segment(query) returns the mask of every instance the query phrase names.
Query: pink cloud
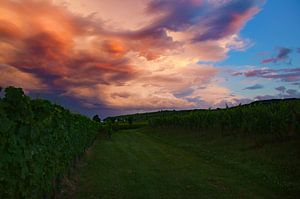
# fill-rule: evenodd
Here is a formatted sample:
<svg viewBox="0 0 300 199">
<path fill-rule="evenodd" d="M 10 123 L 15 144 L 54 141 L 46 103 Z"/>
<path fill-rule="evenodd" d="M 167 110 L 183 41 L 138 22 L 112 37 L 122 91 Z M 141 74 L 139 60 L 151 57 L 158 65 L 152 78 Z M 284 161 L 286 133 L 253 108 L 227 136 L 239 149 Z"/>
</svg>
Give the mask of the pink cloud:
<svg viewBox="0 0 300 199">
<path fill-rule="evenodd" d="M 183 108 L 196 107 L 202 105 L 188 99 L 192 98 L 201 100 L 206 103 L 215 104 L 224 99 L 231 99 L 230 90 L 215 83 L 219 70 L 211 65 L 199 65 L 198 61 L 219 61 L 225 58 L 230 49 L 242 49 L 246 44 L 238 35 L 240 30 L 248 20 L 256 14 L 259 10 L 257 1 L 245 1 L 243 5 L 235 1 L 227 1 L 217 6 L 209 1 L 188 0 L 174 1 L 127 0 L 123 2 L 113 0 L 95 1 L 89 0 L 82 3 L 90 6 L 80 8 L 80 1 L 69 1 L 63 6 L 59 4 L 60 0 L 52 1 L 25 0 L 17 1 L 8 0 L 0 2 L 0 64 L 5 65 L 0 71 L 5 75 L 4 81 L 14 85 L 19 84 L 21 80 L 28 90 L 42 89 L 49 91 L 59 88 L 64 95 L 72 97 L 91 107 L 101 104 L 106 107 L 128 109 L 142 109 L 147 110 L 165 108 Z M 129 9 L 120 14 L 123 18 L 111 9 L 122 10 L 122 5 Z M 125 17 L 127 13 L 133 19 L 130 23 L 126 23 L 129 19 Z M 178 94 L 186 90 L 191 91 L 182 95 Z M 143 8 L 142 13 L 136 8 Z M 124 24 L 129 25 L 127 30 Z M 106 6 L 100 6 L 105 2 Z"/>
<path fill-rule="evenodd" d="M 253 77 L 257 77 L 269 79 L 278 79 L 284 82 L 290 82 L 299 81 L 300 79 L 300 68 L 281 69 L 274 69 L 264 68 L 262 69 L 256 69 L 248 70 L 240 72 L 240 71 L 232 73 L 233 76 L 238 76 Z"/>
<path fill-rule="evenodd" d="M 264 64 L 271 63 L 275 63 L 288 60 L 289 56 L 289 55 L 292 51 L 292 49 L 286 48 L 282 48 L 284 47 L 278 49 L 278 53 L 275 57 L 269 58 L 262 60 L 262 62 L 260 63 Z"/>
<path fill-rule="evenodd" d="M 30 91 L 34 90 L 39 92 L 48 89 L 46 84 L 44 84 L 40 78 L 33 74 L 21 71 L 16 68 L 12 66 L 1 64 L 0 65 L 0 87 L 4 87 L 4 88 L 9 86 L 22 87 L 26 91 Z"/>
</svg>

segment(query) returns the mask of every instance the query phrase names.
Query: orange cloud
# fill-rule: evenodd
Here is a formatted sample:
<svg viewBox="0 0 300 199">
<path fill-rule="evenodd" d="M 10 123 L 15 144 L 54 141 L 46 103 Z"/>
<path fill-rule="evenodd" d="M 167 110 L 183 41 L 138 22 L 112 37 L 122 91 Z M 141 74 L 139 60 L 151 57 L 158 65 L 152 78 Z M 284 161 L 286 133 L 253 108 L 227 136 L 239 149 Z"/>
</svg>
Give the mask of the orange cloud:
<svg viewBox="0 0 300 199">
<path fill-rule="evenodd" d="M 23 72 L 14 67 L 7 65 L 0 64 L 0 86 L 3 87 L 13 86 L 17 87 L 21 87 L 27 91 L 32 91 L 32 90 L 41 92 L 42 91 L 47 89 L 47 85 L 43 84 L 41 79 L 39 79 L 36 75 L 29 73 Z"/>
<path fill-rule="evenodd" d="M 118 56 L 116 57 L 124 55 L 125 51 L 125 47 L 123 43 L 119 40 L 106 40 L 108 41 L 104 41 L 102 46 L 103 50 L 112 55 L 113 56 Z"/>
<path fill-rule="evenodd" d="M 237 36 L 240 29 L 258 10 L 256 4 L 247 0 L 247 5 L 240 9 L 232 1 L 226 1 L 225 6 L 215 6 L 215 2 L 192 0 L 175 1 L 129 0 L 120 1 L 112 0 L 97 1 L 93 0 L 82 1 L 72 0 L 61 6 L 61 0 L 9 0 L 0 2 L 0 60 L 1 84 L 6 85 L 10 84 L 24 87 L 29 90 L 43 89 L 47 92 L 59 87 L 63 94 L 79 100 L 85 105 L 92 107 L 103 106 L 112 108 L 149 110 L 165 108 L 193 108 L 203 105 L 196 100 L 214 104 L 230 97 L 230 90 L 218 85 L 215 81 L 219 70 L 211 65 L 198 65 L 198 61 L 218 61 L 225 58 L 230 49 L 242 49 L 247 43 Z M 207 8 L 213 9 L 205 19 L 201 14 Z M 228 20 L 220 21 L 223 17 Z M 222 34 L 218 31 L 221 26 Z"/>
</svg>

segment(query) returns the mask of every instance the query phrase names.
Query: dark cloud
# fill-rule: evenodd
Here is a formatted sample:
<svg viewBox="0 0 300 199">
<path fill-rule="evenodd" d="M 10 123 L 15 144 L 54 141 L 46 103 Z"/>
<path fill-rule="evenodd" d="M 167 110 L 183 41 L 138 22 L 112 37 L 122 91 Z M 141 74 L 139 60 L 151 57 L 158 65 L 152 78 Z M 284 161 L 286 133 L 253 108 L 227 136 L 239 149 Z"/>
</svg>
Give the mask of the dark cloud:
<svg viewBox="0 0 300 199">
<path fill-rule="evenodd" d="M 259 69 L 255 70 L 249 70 L 243 73 L 241 72 L 233 74 L 236 76 L 239 75 L 244 75 L 246 77 L 254 77 L 256 76 L 261 77 L 265 75 L 267 75 L 275 71 L 276 70 L 268 69 Z"/>
<path fill-rule="evenodd" d="M 213 3 L 205 1 L 187 0 L 169 1 L 171 0 L 152 0 L 148 6 L 147 11 L 152 14 L 166 13 L 161 18 L 139 31 L 139 35 L 146 35 L 153 34 L 159 31 L 158 36 L 164 34 L 161 32 L 165 32 L 165 29 L 171 30 L 176 32 L 193 28 L 197 30 L 192 41 L 196 41 L 217 40 L 236 33 L 243 27 L 244 23 L 259 11 L 259 3 L 262 1 L 256 0 L 247 0 L 241 1 L 235 0 L 224 3 L 220 6 L 215 6 Z"/>
<path fill-rule="evenodd" d="M 255 85 L 244 88 L 244 90 L 255 90 L 264 88 L 264 86 L 259 84 L 255 84 Z"/>
<path fill-rule="evenodd" d="M 211 12 L 203 17 L 203 22 L 200 22 L 206 30 L 198 35 L 194 40 L 196 41 L 215 40 L 225 37 L 234 33 L 238 31 L 243 26 L 244 22 L 258 12 L 259 9 L 258 6 L 259 1 L 255 0 L 246 0 L 242 1 L 234 0 L 226 3 L 222 6 Z"/>
<path fill-rule="evenodd" d="M 300 82 L 295 82 L 293 83 L 291 84 L 293 85 L 300 86 Z"/>
<path fill-rule="evenodd" d="M 68 54 L 71 49 L 70 46 L 72 42 L 68 41 L 63 37 L 52 33 L 44 32 L 39 33 L 22 40 L 22 49 L 17 53 L 13 59 L 8 61 L 8 64 L 21 68 L 27 68 L 27 69 L 39 67 L 40 70 L 44 70 L 51 73 L 60 74 L 64 73 L 66 59 L 69 55 Z"/>
<path fill-rule="evenodd" d="M 22 86 L 32 92 L 39 91 L 45 93 L 53 93 L 53 96 L 67 96 L 73 88 L 78 88 L 78 93 L 83 94 L 86 99 L 70 95 L 74 101 L 80 101 L 83 105 L 89 98 L 98 103 L 103 109 L 100 99 L 94 97 L 99 91 L 92 91 L 88 93 L 82 88 L 89 87 L 93 89 L 98 85 L 123 85 L 126 81 L 131 80 L 136 77 L 137 69 L 132 66 L 129 59 L 123 56 L 126 49 L 122 41 L 106 36 L 101 35 L 101 22 L 96 24 L 89 17 L 85 17 L 71 13 L 64 7 L 56 6 L 49 1 L 23 0 L 25 1 L 0 1 L 0 7 L 8 11 L 6 16 L 0 13 L 1 18 L 0 29 L 0 61 L 8 65 L 0 68 L 0 76 L 4 74 L 9 77 L 2 78 L 1 84 L 8 85 Z M 21 19 L 20 21 L 13 21 L 14 17 Z M 86 38 L 93 38 L 87 41 Z"/>
<path fill-rule="evenodd" d="M 119 97 L 122 98 L 127 98 L 131 96 L 131 93 L 126 92 L 123 92 L 119 93 L 112 93 L 111 96 L 113 98 Z"/>
<path fill-rule="evenodd" d="M 183 90 L 179 92 L 174 93 L 174 96 L 178 98 L 182 98 L 190 95 L 196 90 L 189 88 L 184 90 Z"/>
<path fill-rule="evenodd" d="M 154 30 L 164 28 L 166 28 L 170 30 L 177 31 L 187 28 L 192 25 L 196 23 L 196 19 L 199 15 L 200 17 L 204 11 L 204 7 L 203 3 L 195 3 L 195 1 L 189 0 L 170 1 L 168 0 L 153 0 L 153 1 L 149 3 L 147 10 L 149 14 L 155 14 L 166 13 L 164 17 L 147 27 L 147 31 Z"/>
<path fill-rule="evenodd" d="M 290 89 L 286 90 L 286 93 L 290 95 L 295 95 L 299 92 L 297 90 L 293 89 Z"/>
<path fill-rule="evenodd" d="M 136 70 L 131 66 L 129 60 L 121 57 L 112 57 L 114 58 L 100 56 L 92 53 L 80 52 L 74 52 L 73 47 L 73 42 L 52 33 L 42 32 L 33 36 L 32 36 L 27 39 L 23 40 L 22 50 L 18 53 L 15 56 L 12 60 L 7 62 L 8 64 L 16 67 L 23 71 L 31 72 L 37 75 L 45 81 L 52 87 L 61 86 L 67 88 L 69 84 L 73 85 L 96 84 L 111 84 L 109 83 L 121 84 L 125 81 L 132 78 Z M 121 53 L 117 47 L 109 46 L 108 52 L 114 54 Z"/>
<path fill-rule="evenodd" d="M 281 62 L 289 60 L 290 63 L 289 56 L 289 55 L 292 51 L 292 49 L 281 47 L 283 48 L 279 48 L 278 53 L 275 57 L 270 58 L 262 60 L 261 64 L 274 63 Z"/>
<path fill-rule="evenodd" d="M 4 20 L 0 20 L 0 38 L 4 40 L 9 39 L 17 39 L 21 36 L 20 31 L 20 29 L 14 24 L 10 22 Z"/>
<path fill-rule="evenodd" d="M 119 29 L 112 24 L 106 24 L 101 20 L 93 21 L 94 13 L 86 17 L 77 13 L 73 13 L 65 6 L 58 6 L 50 0 L 41 1 L 35 0 L 9 0 L 0 2 L 0 8 L 7 12 L 0 12 L 0 62 L 6 66 L 0 68 L 0 75 L 7 74 L 11 76 L 0 79 L 1 83 L 10 79 L 16 80 L 11 83 L 24 85 L 23 79 L 27 81 L 27 88 L 32 91 L 38 89 L 56 96 L 69 97 L 89 108 L 101 107 L 128 108 L 128 109 L 139 108 L 146 110 L 156 109 L 161 107 L 192 108 L 195 103 L 185 99 L 196 90 L 201 90 L 200 86 L 195 89 L 193 85 L 207 86 L 217 74 L 217 69 L 207 66 L 190 66 L 192 61 L 184 67 L 176 67 L 177 61 L 180 62 L 180 51 L 187 51 L 187 45 L 199 45 L 203 41 L 224 39 L 228 36 L 236 35 L 245 23 L 249 19 L 259 10 L 259 0 L 230 1 L 216 6 L 211 1 L 191 0 L 154 0 L 149 3 L 146 15 L 153 14 L 161 17 L 153 17 L 154 21 L 145 24 L 144 28 L 125 31 Z M 192 54 L 203 51 L 204 57 L 213 57 L 217 54 L 221 54 L 217 59 L 225 57 L 228 48 L 220 46 L 219 42 L 211 42 L 216 44 L 207 44 L 188 53 L 188 59 L 193 60 L 202 56 Z M 213 104 L 219 91 L 223 97 L 229 92 L 219 87 L 207 88 L 207 90 L 213 89 L 213 94 L 201 94 L 201 99 L 209 101 L 201 104 Z M 191 39 L 181 43 L 173 41 L 170 31 L 184 33 Z M 160 73 L 154 68 L 160 62 L 165 71 Z M 171 61 L 157 59 L 167 55 L 169 60 L 174 57 Z M 148 85 L 151 89 L 140 88 L 142 84 Z M 153 69 L 149 65 L 148 60 L 153 60 Z M 140 96 L 132 95 L 131 89 Z"/>
<path fill-rule="evenodd" d="M 238 76 L 253 77 L 257 77 L 271 79 L 278 79 L 284 82 L 290 82 L 299 81 L 300 79 L 300 68 L 292 68 L 288 69 L 257 69 L 240 72 L 240 71 L 232 73 L 233 76 Z"/>
<path fill-rule="evenodd" d="M 282 92 L 283 94 L 286 90 L 286 87 L 282 86 L 275 88 L 276 90 Z"/>
</svg>

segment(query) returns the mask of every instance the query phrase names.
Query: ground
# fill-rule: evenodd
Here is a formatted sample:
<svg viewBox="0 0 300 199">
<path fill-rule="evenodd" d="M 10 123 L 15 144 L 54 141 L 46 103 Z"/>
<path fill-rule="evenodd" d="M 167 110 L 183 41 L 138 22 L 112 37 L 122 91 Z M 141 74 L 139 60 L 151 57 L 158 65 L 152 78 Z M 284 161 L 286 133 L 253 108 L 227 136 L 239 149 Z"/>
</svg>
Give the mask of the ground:
<svg viewBox="0 0 300 199">
<path fill-rule="evenodd" d="M 88 154 L 78 172 L 76 187 L 76 198 L 82 199 L 97 198 L 167 198 L 281 198 L 297 198 L 300 192 L 299 175 L 299 139 L 293 139 L 282 142 L 272 142 L 265 144 L 257 144 L 256 140 L 234 136 L 220 136 L 216 135 L 206 136 L 193 135 L 181 133 L 169 133 L 163 130 L 145 129 L 137 129 L 133 130 L 124 130 L 113 134 L 112 139 L 99 139 Z"/>
</svg>

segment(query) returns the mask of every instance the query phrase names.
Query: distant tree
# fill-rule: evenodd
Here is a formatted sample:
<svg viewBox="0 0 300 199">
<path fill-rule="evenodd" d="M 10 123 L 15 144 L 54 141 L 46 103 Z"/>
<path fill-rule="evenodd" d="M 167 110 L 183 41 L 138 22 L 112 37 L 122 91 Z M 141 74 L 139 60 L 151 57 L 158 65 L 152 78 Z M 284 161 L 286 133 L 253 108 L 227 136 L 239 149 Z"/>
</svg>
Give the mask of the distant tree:
<svg viewBox="0 0 300 199">
<path fill-rule="evenodd" d="M 128 123 L 131 125 L 133 122 L 133 117 L 129 116 L 131 117 L 128 117 Z"/>
<path fill-rule="evenodd" d="M 100 117 L 98 115 L 94 115 L 96 116 L 93 116 L 93 120 L 100 123 L 101 121 Z"/>
</svg>

